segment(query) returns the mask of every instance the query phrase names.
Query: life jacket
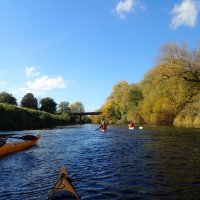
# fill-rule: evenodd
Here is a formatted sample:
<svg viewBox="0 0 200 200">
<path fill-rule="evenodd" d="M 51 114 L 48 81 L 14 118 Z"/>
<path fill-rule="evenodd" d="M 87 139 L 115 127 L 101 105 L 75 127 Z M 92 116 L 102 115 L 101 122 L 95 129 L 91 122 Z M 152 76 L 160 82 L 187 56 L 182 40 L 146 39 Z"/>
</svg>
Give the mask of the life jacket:
<svg viewBox="0 0 200 200">
<path fill-rule="evenodd" d="M 134 123 L 132 121 L 129 125 L 130 127 L 134 127 Z"/>
<path fill-rule="evenodd" d="M 102 129 L 107 129 L 107 125 L 105 124 L 103 124 L 102 127 Z"/>
</svg>

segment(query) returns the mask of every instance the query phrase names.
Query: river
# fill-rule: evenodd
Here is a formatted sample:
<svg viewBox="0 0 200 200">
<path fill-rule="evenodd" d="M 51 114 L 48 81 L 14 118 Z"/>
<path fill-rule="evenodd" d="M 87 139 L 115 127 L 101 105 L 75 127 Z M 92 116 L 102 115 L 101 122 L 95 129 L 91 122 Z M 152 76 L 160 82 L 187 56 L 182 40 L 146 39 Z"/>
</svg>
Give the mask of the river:
<svg viewBox="0 0 200 200">
<path fill-rule="evenodd" d="M 31 200 L 35 199 L 42 200 L 47 199 L 48 195 L 56 180 L 61 165 L 66 167 L 75 187 L 82 199 L 86 200 L 93 199 L 115 199 L 119 200 L 138 199 L 200 199 L 200 129 L 164 127 L 144 127 L 141 131 L 137 126 L 135 130 L 128 130 L 126 126 L 108 126 L 107 132 L 93 131 L 99 126 L 90 124 L 85 125 L 67 126 L 49 130 L 5 132 L 19 135 L 32 134 L 40 134 L 41 137 L 37 145 L 29 149 L 8 155 L 0 158 L 0 200 Z"/>
</svg>

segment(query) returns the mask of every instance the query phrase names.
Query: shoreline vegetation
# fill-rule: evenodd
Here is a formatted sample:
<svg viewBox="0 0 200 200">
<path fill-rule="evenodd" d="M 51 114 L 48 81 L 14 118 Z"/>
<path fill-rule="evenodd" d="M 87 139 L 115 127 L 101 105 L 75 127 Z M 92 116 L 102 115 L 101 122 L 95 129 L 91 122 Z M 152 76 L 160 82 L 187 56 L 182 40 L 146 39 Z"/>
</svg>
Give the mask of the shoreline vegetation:
<svg viewBox="0 0 200 200">
<path fill-rule="evenodd" d="M 57 107 L 57 103 L 53 99 L 48 97 L 41 99 L 38 107 L 38 102 L 32 93 L 27 93 L 22 99 L 20 105 L 17 105 L 16 99 L 13 95 L 6 92 L 0 92 L 0 131 L 28 130 L 34 130 L 48 128 L 53 128 L 57 126 L 62 126 L 74 124 L 85 123 L 91 122 L 90 118 L 86 116 L 82 117 L 82 119 L 78 116 L 72 114 L 75 113 L 84 112 L 84 107 L 81 102 L 77 102 L 70 104 L 67 102 L 61 102 Z"/>
<path fill-rule="evenodd" d="M 154 67 L 145 74 L 143 80 L 138 83 L 130 84 L 126 81 L 122 81 L 114 85 L 111 95 L 109 96 L 104 104 L 99 111 L 103 112 L 103 117 L 108 119 L 109 123 L 127 123 L 127 121 L 131 120 L 135 123 L 139 124 L 158 125 L 172 125 L 178 127 L 200 127 L 200 47 L 196 49 L 188 49 L 186 44 L 180 45 L 173 43 L 162 45 L 160 54 L 157 58 Z M 93 122 L 100 122 L 99 116 L 95 116 L 91 118 Z M 134 70 L 133 72 L 132 71 L 134 77 Z"/>
<path fill-rule="evenodd" d="M 70 120 L 61 115 L 50 114 L 50 113 L 45 112 L 32 109 L 23 107 L 19 107 L 7 104 L 0 103 L 0 130 L 2 131 L 15 130 L 27 130 L 34 129 L 51 128 L 55 126 L 57 126 L 66 125 L 70 123 Z"/>
<path fill-rule="evenodd" d="M 129 84 L 127 81 L 121 81 L 113 86 L 111 94 L 99 110 L 102 114 L 97 116 L 82 117 L 82 123 L 101 123 L 102 119 L 111 124 L 126 124 L 131 119 L 135 124 L 146 125 L 172 125 L 178 127 L 200 127 L 200 48 L 189 50 L 186 45 L 179 45 L 172 42 L 161 47 L 161 52 L 156 61 L 155 66 L 146 73 L 142 81 L 138 83 Z M 0 130 L 21 130 L 30 129 L 51 128 L 57 126 L 80 123 L 80 116 L 74 116 L 70 113 L 76 113 L 85 112 L 84 105 L 80 102 L 71 103 L 65 101 L 60 103 L 57 108 L 57 104 L 53 99 L 48 97 L 41 99 L 38 107 L 38 102 L 32 93 L 27 93 L 22 99 L 20 106 L 17 106 L 16 98 L 6 92 L 0 92 Z"/>
<path fill-rule="evenodd" d="M 53 128 L 57 126 L 62 126 L 80 123 L 79 118 L 80 117 L 74 116 L 70 116 L 69 113 L 57 114 L 53 114 L 46 112 L 32 109 L 23 107 L 20 107 L 12 105 L 1 103 L 0 104 L 0 131 L 7 131 L 28 130 L 34 130 L 48 128 Z M 89 118 L 85 116 L 82 122 L 82 123 L 86 123 L 90 122 Z"/>
</svg>

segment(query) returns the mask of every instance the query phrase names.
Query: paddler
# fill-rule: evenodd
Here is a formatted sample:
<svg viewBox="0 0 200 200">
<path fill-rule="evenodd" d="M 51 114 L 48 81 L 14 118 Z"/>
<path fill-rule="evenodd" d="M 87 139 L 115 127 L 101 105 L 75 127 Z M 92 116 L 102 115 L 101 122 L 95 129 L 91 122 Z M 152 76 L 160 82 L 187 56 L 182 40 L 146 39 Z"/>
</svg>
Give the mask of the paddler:
<svg viewBox="0 0 200 200">
<path fill-rule="evenodd" d="M 129 122 L 129 128 L 134 128 L 134 124 L 131 119 Z"/>
<path fill-rule="evenodd" d="M 103 131 L 107 129 L 107 125 L 104 120 L 103 122 L 102 120 L 101 130 L 103 130 Z"/>
</svg>

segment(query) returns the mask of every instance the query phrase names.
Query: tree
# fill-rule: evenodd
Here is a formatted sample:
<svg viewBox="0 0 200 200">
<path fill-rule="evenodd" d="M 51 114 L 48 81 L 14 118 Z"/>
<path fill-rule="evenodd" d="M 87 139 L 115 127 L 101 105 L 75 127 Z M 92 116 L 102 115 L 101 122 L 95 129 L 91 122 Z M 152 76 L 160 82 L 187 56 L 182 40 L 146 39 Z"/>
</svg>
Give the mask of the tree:
<svg viewBox="0 0 200 200">
<path fill-rule="evenodd" d="M 64 113 L 69 113 L 71 111 L 69 102 L 64 101 L 62 102 L 58 105 L 58 107 L 57 112 L 61 114 Z"/>
<path fill-rule="evenodd" d="M 140 84 L 135 84 L 129 85 L 127 81 L 120 81 L 120 82 L 114 85 L 111 95 L 108 97 L 105 103 L 102 107 L 101 110 L 105 116 L 107 117 L 110 123 L 116 123 L 114 122 L 122 123 L 126 122 L 131 119 L 135 121 L 137 117 L 138 119 L 138 107 L 140 103 L 143 99 L 142 90 Z"/>
<path fill-rule="evenodd" d="M 28 93 L 22 98 L 21 102 L 21 106 L 24 107 L 30 108 L 33 109 L 38 109 L 38 101 L 37 100 L 32 93 Z"/>
<path fill-rule="evenodd" d="M 15 97 L 13 97 L 13 95 L 6 92 L 1 92 L 0 95 L 0 103 L 5 103 L 13 105 L 17 105 L 17 102 Z"/>
<path fill-rule="evenodd" d="M 190 84 L 192 88 L 196 88 L 198 91 L 196 92 L 199 92 L 200 88 L 200 49 L 194 50 L 189 51 L 186 45 L 178 46 L 180 45 L 176 44 L 171 43 L 163 46 L 162 46 L 161 50 L 161 54 L 158 59 L 158 65 L 163 66 L 166 68 L 165 73 L 162 73 L 162 78 L 168 79 L 175 76 L 180 78 L 187 82 L 187 84 Z"/>
<path fill-rule="evenodd" d="M 123 121 L 126 121 L 127 108 L 127 104 L 126 97 L 129 89 L 129 85 L 127 81 L 120 81 L 120 82 L 114 85 L 112 93 L 109 98 L 110 99 L 111 99 L 116 107 L 118 107 L 118 108 L 114 110 L 120 111 L 121 117 Z M 118 116 L 118 113 L 117 114 Z"/>
<path fill-rule="evenodd" d="M 56 108 L 57 104 L 52 98 L 47 97 L 40 100 L 40 106 L 41 104 L 40 110 L 43 111 L 51 113 L 55 113 L 56 112 Z"/>
<path fill-rule="evenodd" d="M 80 102 L 76 102 L 72 104 L 71 103 L 70 108 L 72 113 L 76 113 L 85 112 L 84 105 Z"/>
<path fill-rule="evenodd" d="M 119 105 L 118 105 L 110 98 L 109 97 L 102 107 L 101 110 L 104 113 L 100 116 L 107 119 L 107 122 L 108 120 L 110 124 L 111 122 L 111 124 L 116 122 L 121 119 L 121 114 Z"/>
<path fill-rule="evenodd" d="M 126 117 L 128 121 L 131 120 L 138 123 L 141 123 L 141 119 L 139 113 L 139 106 L 142 102 L 144 98 L 143 97 L 141 86 L 138 84 L 133 84 L 131 85 L 130 85 L 125 99 L 126 105 Z"/>
</svg>

